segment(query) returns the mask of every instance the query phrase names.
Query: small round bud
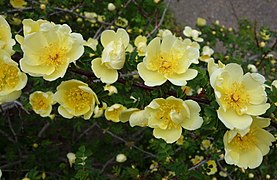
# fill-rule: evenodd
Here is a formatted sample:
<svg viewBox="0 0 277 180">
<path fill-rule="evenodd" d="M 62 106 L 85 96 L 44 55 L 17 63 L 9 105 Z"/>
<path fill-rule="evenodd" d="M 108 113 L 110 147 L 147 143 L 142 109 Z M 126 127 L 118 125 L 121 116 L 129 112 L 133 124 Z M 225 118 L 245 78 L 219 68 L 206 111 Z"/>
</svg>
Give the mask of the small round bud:
<svg viewBox="0 0 277 180">
<path fill-rule="evenodd" d="M 122 163 L 126 161 L 127 159 L 127 157 L 123 154 L 118 154 L 116 157 L 116 161 L 120 163 Z"/>
</svg>

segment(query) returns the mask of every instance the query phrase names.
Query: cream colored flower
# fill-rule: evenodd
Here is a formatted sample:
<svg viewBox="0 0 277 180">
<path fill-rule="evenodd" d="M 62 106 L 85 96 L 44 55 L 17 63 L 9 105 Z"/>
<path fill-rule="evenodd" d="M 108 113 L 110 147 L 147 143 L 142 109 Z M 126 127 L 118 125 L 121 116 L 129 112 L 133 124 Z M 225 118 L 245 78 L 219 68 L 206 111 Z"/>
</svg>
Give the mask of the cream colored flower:
<svg viewBox="0 0 277 180">
<path fill-rule="evenodd" d="M 201 27 L 206 25 L 206 20 L 203 18 L 198 17 L 196 22 L 197 26 Z"/>
<path fill-rule="evenodd" d="M 27 3 L 25 0 L 10 0 L 10 4 L 11 4 L 13 8 L 21 9 L 25 7 Z"/>
<path fill-rule="evenodd" d="M 75 162 L 76 158 L 76 155 L 74 153 L 70 152 L 71 153 L 67 153 L 67 157 L 70 165 L 71 168 L 72 166 Z"/>
<path fill-rule="evenodd" d="M 141 110 L 137 108 L 129 108 L 131 109 L 127 109 L 121 112 L 119 119 L 124 122 L 130 121 L 129 122 L 129 123 L 131 127 L 138 126 L 143 127 L 147 126 L 148 122 L 147 118 L 144 116 L 144 112 L 146 111 L 142 110 Z"/>
<path fill-rule="evenodd" d="M 187 84 L 187 81 L 192 79 L 196 77 L 198 72 L 193 69 L 189 69 L 189 66 L 193 63 L 197 64 L 199 56 L 199 47 L 197 46 L 188 39 L 183 41 L 172 35 L 168 35 L 162 38 L 157 37 L 152 40 L 147 46 L 146 55 L 143 60 L 143 62 L 139 63 L 137 67 L 139 75 L 144 81 L 145 85 L 150 86 L 158 86 L 163 84 L 168 80 L 173 84 L 179 86 L 183 86 Z"/>
<path fill-rule="evenodd" d="M 84 43 L 84 46 L 88 46 L 89 47 L 94 51 L 96 51 L 98 43 L 98 41 L 96 39 L 90 38 Z"/>
<path fill-rule="evenodd" d="M 248 64 L 247 67 L 247 68 L 250 72 L 254 73 L 258 72 L 257 67 L 256 66 L 252 64 Z"/>
<path fill-rule="evenodd" d="M 183 32 L 183 33 L 186 37 L 190 37 L 195 41 L 199 42 L 203 42 L 203 38 L 198 37 L 202 34 L 201 32 L 191 28 L 192 27 L 186 26 Z"/>
<path fill-rule="evenodd" d="M 275 140 L 274 136 L 267 131 L 262 129 L 270 125 L 270 120 L 265 118 L 257 117 L 253 117 L 253 122 L 249 128 L 245 130 L 238 130 L 236 129 L 227 131 L 224 136 L 223 140 L 225 149 L 225 161 L 229 164 L 233 164 L 242 168 L 248 168 L 253 169 L 257 167 L 262 163 L 263 157 L 269 152 L 270 148 L 269 148 Z"/>
<path fill-rule="evenodd" d="M 203 156 L 196 155 L 195 157 L 190 160 L 193 164 L 194 165 L 196 165 L 200 163 L 204 158 Z"/>
<path fill-rule="evenodd" d="M 94 110 L 94 114 L 93 118 L 97 118 L 101 117 L 104 113 L 105 109 L 106 111 L 107 105 L 105 102 L 102 102 L 102 107 L 98 107 L 100 106 L 98 105 L 97 104 Z"/>
<path fill-rule="evenodd" d="M 147 38 L 144 36 L 141 35 L 137 36 L 134 42 L 135 46 L 137 47 L 137 51 L 139 56 L 144 56 L 146 52 L 147 46 Z"/>
<path fill-rule="evenodd" d="M 123 29 L 118 29 L 116 33 L 112 30 L 107 30 L 102 33 L 101 38 L 101 42 L 104 47 L 104 49 L 102 53 L 102 58 L 97 58 L 91 61 L 91 67 L 96 77 L 100 78 L 101 81 L 105 83 L 110 84 L 114 83 L 118 78 L 118 74 L 117 70 L 123 68 L 125 61 L 125 52 L 128 46 L 129 42 L 129 36 L 127 32 Z"/>
<path fill-rule="evenodd" d="M 208 46 L 204 46 L 202 50 L 201 55 L 199 59 L 199 60 L 204 62 L 208 62 L 211 61 L 209 60 L 214 58 L 210 58 L 212 57 L 210 56 L 214 53 L 213 49 L 212 49 Z"/>
<path fill-rule="evenodd" d="M 216 173 L 217 171 L 217 165 L 215 161 L 214 160 L 211 160 L 207 161 L 208 170 L 207 175 L 212 175 Z"/>
<path fill-rule="evenodd" d="M 162 38 L 168 35 L 173 35 L 173 34 L 170 30 L 166 29 L 160 29 L 157 35 L 157 37 L 161 37 Z"/>
<path fill-rule="evenodd" d="M 128 20 L 124 18 L 119 16 L 116 20 L 115 22 L 115 26 L 116 25 L 119 27 L 123 27 L 124 28 L 128 26 Z"/>
<path fill-rule="evenodd" d="M 0 50 L 4 50 L 5 51 L 11 55 L 14 53 L 14 52 L 12 48 L 14 44 L 15 46 L 15 40 L 12 39 L 12 37 L 11 30 L 9 25 L 3 16 L 0 15 Z"/>
<path fill-rule="evenodd" d="M 190 100 L 183 101 L 182 99 L 176 98 L 171 96 L 166 99 L 160 98 L 154 99 L 149 105 L 145 107 L 145 111 L 144 115 L 148 120 L 148 127 L 154 128 L 153 135 L 157 138 L 161 138 L 168 143 L 172 143 L 177 141 L 181 136 L 182 132 L 182 128 L 189 130 L 194 130 L 200 128 L 204 120 L 199 116 L 200 107 L 196 101 Z"/>
<path fill-rule="evenodd" d="M 120 115 L 123 111 L 127 109 L 126 107 L 120 104 L 113 104 L 112 106 L 108 107 L 105 111 L 105 118 L 108 120 L 115 122 L 127 122 L 125 121 L 121 119 L 120 120 Z"/>
<path fill-rule="evenodd" d="M 98 98 L 97 97 L 95 93 L 89 88 L 87 84 L 82 82 L 82 81 L 77 80 L 73 79 L 72 80 L 64 81 L 57 87 L 57 91 L 54 95 L 54 101 L 58 102 L 60 105 L 58 109 L 59 114 L 66 118 L 70 119 L 75 116 L 79 117 L 83 115 L 84 119 L 89 119 L 92 115 L 94 111 L 95 105 L 95 104 L 99 104 Z"/>
<path fill-rule="evenodd" d="M 20 97 L 21 93 L 21 91 L 25 86 L 27 82 L 27 78 L 26 74 L 22 73 L 18 67 L 18 64 L 11 59 L 10 55 L 6 51 L 0 50 L 0 104 L 13 101 Z"/>
<path fill-rule="evenodd" d="M 126 155 L 124 154 L 118 154 L 116 157 L 116 161 L 120 163 L 122 163 L 126 161 L 127 159 Z"/>
<path fill-rule="evenodd" d="M 227 128 L 231 129 L 235 128 L 240 129 L 247 129 L 251 125 L 252 121 L 252 116 L 263 115 L 270 106 L 270 104 L 266 103 L 267 99 L 267 95 L 265 91 L 265 84 L 264 86 L 265 79 L 263 76 L 257 73 L 247 73 L 244 75 L 242 69 L 240 65 L 234 63 L 230 63 L 224 67 L 218 68 L 214 67 L 213 73 L 210 73 L 210 82 L 215 92 L 216 99 L 220 107 L 217 111 L 218 117 L 224 124 Z"/>
<path fill-rule="evenodd" d="M 118 92 L 116 87 L 109 84 L 106 84 L 104 87 L 104 91 L 108 91 L 109 92 L 108 95 L 110 96 L 114 94 L 117 94 Z"/>
<path fill-rule="evenodd" d="M 116 8 L 116 6 L 112 3 L 108 3 L 108 10 L 110 11 L 114 11 Z"/>
<path fill-rule="evenodd" d="M 96 23 L 96 20 L 98 16 L 95 12 L 84 12 L 84 15 L 88 21 L 92 23 Z"/>
<path fill-rule="evenodd" d="M 191 96 L 193 93 L 193 89 L 191 87 L 187 86 L 182 86 L 181 88 L 184 93 L 188 96 Z"/>
<path fill-rule="evenodd" d="M 273 81 L 271 86 L 275 86 L 277 89 L 277 80 L 275 80 Z"/>
<path fill-rule="evenodd" d="M 23 57 L 20 61 L 20 65 L 22 70 L 32 76 L 38 77 L 42 76 L 45 80 L 52 81 L 64 76 L 68 67 L 71 62 L 74 62 L 83 54 L 84 50 L 83 43 L 84 41 L 81 34 L 75 33 L 71 33 L 71 30 L 69 26 L 65 24 L 63 25 L 56 25 L 53 23 L 46 23 L 34 22 L 32 26 L 34 29 L 32 29 L 33 33 L 25 35 L 23 41 L 19 40 L 21 43 L 21 47 L 24 53 Z M 40 26 L 37 25 L 40 24 Z"/>
<path fill-rule="evenodd" d="M 36 113 L 43 117 L 51 116 L 50 115 L 50 114 L 52 110 L 52 105 L 54 104 L 53 97 L 53 93 L 51 92 L 47 92 L 45 93 L 40 91 L 36 91 L 30 95 L 29 99 L 30 105 L 31 103 L 32 108 L 35 112 Z"/>
<path fill-rule="evenodd" d="M 211 146 L 211 141 L 207 139 L 206 139 L 202 141 L 201 144 L 201 148 L 202 150 L 207 149 L 209 149 L 212 145 Z"/>
</svg>

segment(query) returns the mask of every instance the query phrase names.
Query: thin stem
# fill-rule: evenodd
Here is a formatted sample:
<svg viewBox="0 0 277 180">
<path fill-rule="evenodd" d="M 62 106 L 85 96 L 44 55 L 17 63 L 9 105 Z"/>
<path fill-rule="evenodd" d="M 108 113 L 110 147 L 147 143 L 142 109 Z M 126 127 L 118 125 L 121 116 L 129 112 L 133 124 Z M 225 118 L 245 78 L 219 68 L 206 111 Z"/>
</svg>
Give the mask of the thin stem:
<svg viewBox="0 0 277 180">
<path fill-rule="evenodd" d="M 100 172 L 101 173 L 103 173 L 107 166 L 113 162 L 115 158 L 113 157 L 107 161 L 103 166 Z"/>
<path fill-rule="evenodd" d="M 74 143 L 75 143 L 79 140 L 91 130 L 96 126 L 96 122 L 94 122 L 91 126 L 86 129 L 83 133 L 78 136 Z"/>
<path fill-rule="evenodd" d="M 125 143 L 126 144 L 130 144 L 130 143 L 121 137 L 118 136 L 111 132 L 112 131 L 107 130 L 103 130 L 104 133 L 107 133 L 116 139 L 118 139 L 120 141 Z M 132 144 L 129 146 L 135 149 L 144 153 L 145 154 L 149 155 L 151 157 L 155 157 L 157 156 L 140 148 L 133 144 Z M 99 124 L 96 123 L 96 127 L 99 127 L 97 128 L 102 129 Z"/>
<path fill-rule="evenodd" d="M 206 163 L 210 158 L 207 158 L 205 159 L 199 163 L 192 167 L 187 170 L 190 171 L 191 171 L 196 169 Z"/>
<path fill-rule="evenodd" d="M 42 138 L 42 135 L 46 129 L 50 126 L 50 124 L 48 121 L 43 127 L 38 134 L 39 139 L 41 136 Z"/>
</svg>

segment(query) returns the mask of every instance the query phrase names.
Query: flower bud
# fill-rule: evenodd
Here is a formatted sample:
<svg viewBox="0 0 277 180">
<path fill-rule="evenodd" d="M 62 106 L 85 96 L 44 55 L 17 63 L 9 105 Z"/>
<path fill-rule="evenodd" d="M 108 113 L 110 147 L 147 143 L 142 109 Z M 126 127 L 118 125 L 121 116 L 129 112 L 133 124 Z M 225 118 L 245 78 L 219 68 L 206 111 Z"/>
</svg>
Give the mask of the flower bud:
<svg viewBox="0 0 277 180">
<path fill-rule="evenodd" d="M 108 5 L 108 9 L 109 11 L 113 11 L 117 8 L 116 7 L 113 3 L 109 3 Z"/>
<path fill-rule="evenodd" d="M 116 161 L 120 163 L 122 163 L 126 161 L 127 159 L 127 157 L 123 154 L 118 154 L 116 157 Z"/>
<path fill-rule="evenodd" d="M 72 167 L 72 164 L 75 163 L 76 157 L 77 156 L 73 153 L 71 152 L 67 154 L 68 162 L 69 160 L 70 167 Z"/>
</svg>

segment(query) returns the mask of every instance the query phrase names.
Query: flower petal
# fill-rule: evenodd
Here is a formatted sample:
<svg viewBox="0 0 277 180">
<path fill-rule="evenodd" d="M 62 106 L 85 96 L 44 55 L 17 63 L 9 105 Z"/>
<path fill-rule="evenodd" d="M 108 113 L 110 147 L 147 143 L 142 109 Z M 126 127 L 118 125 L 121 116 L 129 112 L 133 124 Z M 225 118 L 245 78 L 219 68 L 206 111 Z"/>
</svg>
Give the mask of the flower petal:
<svg viewBox="0 0 277 180">
<path fill-rule="evenodd" d="M 104 64 L 100 64 L 102 63 L 101 58 L 97 58 L 93 60 L 92 59 L 91 65 L 92 63 L 91 67 L 96 77 L 100 78 L 101 81 L 108 84 L 111 84 L 117 81 L 118 77 L 118 73 L 117 70 L 113 69 L 111 69 L 107 68 Z"/>
<path fill-rule="evenodd" d="M 151 86 L 157 86 L 161 85 L 167 81 L 167 80 L 163 75 L 158 72 L 149 70 L 145 67 L 144 63 L 139 63 L 137 66 L 138 72 L 141 78 L 145 81 L 145 85 L 153 87 Z"/>
<path fill-rule="evenodd" d="M 182 126 L 184 129 L 191 130 L 195 130 L 201 127 L 203 123 L 203 119 L 204 118 L 200 117 L 199 113 L 201 110 L 200 105 L 199 107 L 198 103 L 192 100 L 186 100 L 185 103 L 188 107 L 190 112 L 190 117 L 184 120 L 182 124 Z"/>
<path fill-rule="evenodd" d="M 181 126 L 177 128 L 168 129 L 164 130 L 159 128 L 155 128 L 153 131 L 153 135 L 157 138 L 159 139 L 160 138 L 164 139 L 167 143 L 172 143 L 176 141 L 180 138 L 182 133 L 182 129 Z"/>
<path fill-rule="evenodd" d="M 187 84 L 187 80 L 190 80 L 196 77 L 198 73 L 198 71 L 193 69 L 188 69 L 185 73 L 181 74 L 175 74 L 168 76 L 165 77 L 173 84 L 179 86 L 185 86 Z"/>
</svg>

